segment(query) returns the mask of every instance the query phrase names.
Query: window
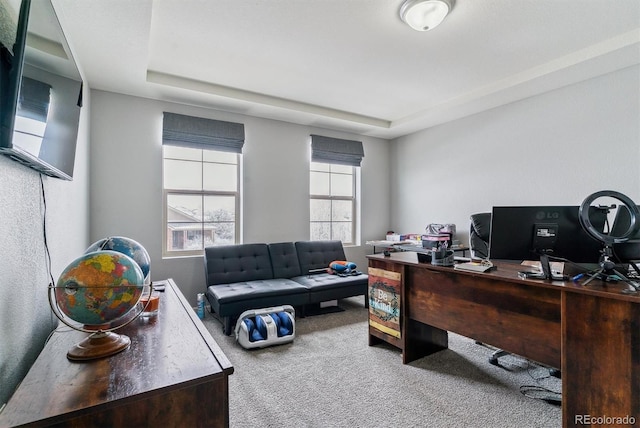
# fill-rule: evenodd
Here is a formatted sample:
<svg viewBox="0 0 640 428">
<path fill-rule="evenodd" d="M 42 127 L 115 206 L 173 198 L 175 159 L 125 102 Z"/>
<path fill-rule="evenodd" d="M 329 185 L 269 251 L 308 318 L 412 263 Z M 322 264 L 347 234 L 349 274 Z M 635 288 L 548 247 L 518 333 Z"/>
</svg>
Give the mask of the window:
<svg viewBox="0 0 640 428">
<path fill-rule="evenodd" d="M 163 146 L 163 174 L 167 232 L 165 249 L 167 254 L 174 252 L 191 253 L 199 253 L 207 246 L 236 243 L 238 234 L 236 221 L 239 204 L 239 154 L 210 150 Z"/>
<path fill-rule="evenodd" d="M 355 191 L 355 167 L 350 166 L 315 162 L 311 162 L 310 173 L 310 240 L 340 240 L 345 244 L 351 244 L 355 243 L 354 232 L 354 221 L 356 204 Z"/>
<path fill-rule="evenodd" d="M 163 238 L 164 256 L 198 255 L 203 253 L 203 249 L 208 246 L 238 243 L 240 234 L 240 188 L 241 150 L 244 139 L 244 130 L 243 125 L 165 113 L 163 128 L 163 197 L 165 232 Z M 229 142 L 229 125 L 237 125 L 241 127 L 241 138 L 236 138 L 235 146 Z M 219 132 L 223 123 L 223 135 Z"/>
<path fill-rule="evenodd" d="M 362 142 L 339 139 L 315 135 L 311 135 L 312 155 L 310 169 L 310 240 L 341 240 L 343 244 L 356 244 L 356 229 L 357 173 L 364 155 Z"/>
</svg>

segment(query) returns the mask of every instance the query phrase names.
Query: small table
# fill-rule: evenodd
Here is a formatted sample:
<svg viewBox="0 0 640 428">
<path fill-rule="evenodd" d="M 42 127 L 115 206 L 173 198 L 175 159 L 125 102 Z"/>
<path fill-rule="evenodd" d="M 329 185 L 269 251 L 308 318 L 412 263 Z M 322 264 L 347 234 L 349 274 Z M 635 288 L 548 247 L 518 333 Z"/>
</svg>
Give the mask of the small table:
<svg viewBox="0 0 640 428">
<path fill-rule="evenodd" d="M 150 318 L 139 318 L 116 332 L 128 335 L 132 344 L 123 351 L 110 357 L 83 362 L 71 362 L 66 357 L 67 350 L 74 344 L 86 337 L 87 333 L 63 328 L 53 334 L 5 408 L 0 415 L 0 427 L 21 426 L 48 426 L 52 425 L 125 427 L 134 426 L 202 426 L 229 427 L 228 378 L 235 369 L 206 329 L 171 278 L 154 284 L 165 284 L 165 292 L 161 293 L 158 315 Z"/>
</svg>

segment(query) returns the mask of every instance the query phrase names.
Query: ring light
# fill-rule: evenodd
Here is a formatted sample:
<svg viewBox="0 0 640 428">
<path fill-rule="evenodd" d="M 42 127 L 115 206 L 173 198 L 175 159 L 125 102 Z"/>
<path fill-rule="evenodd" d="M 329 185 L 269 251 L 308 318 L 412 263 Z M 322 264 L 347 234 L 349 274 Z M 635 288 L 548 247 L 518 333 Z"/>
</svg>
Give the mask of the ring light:
<svg viewBox="0 0 640 428">
<path fill-rule="evenodd" d="M 628 284 L 630 288 L 623 291 L 623 293 L 636 294 L 640 291 L 640 285 L 626 277 L 625 275 L 617 271 L 615 263 L 610 258 L 613 254 L 613 244 L 625 243 L 637 229 L 637 219 L 640 215 L 638 208 L 632 200 L 626 196 L 618 192 L 606 190 L 591 194 L 585 199 L 579 209 L 579 221 L 584 230 L 595 239 L 601 241 L 605 247 L 601 250 L 600 269 L 591 275 L 582 285 L 586 285 L 592 280 L 597 277 L 606 280 L 612 276 L 622 280 Z M 630 223 L 626 232 L 619 236 L 615 236 L 608 233 L 606 234 L 596 229 L 591 222 L 589 216 L 589 209 L 592 202 L 600 197 L 610 197 L 618 200 L 624 204 L 629 211 Z M 629 263 L 638 271 L 637 266 L 632 262 Z M 604 208 L 608 213 L 609 207 Z M 614 204 L 611 208 L 615 208 Z"/>
<path fill-rule="evenodd" d="M 637 207 L 631 199 L 625 195 L 616 191 L 604 190 L 592 194 L 587 197 L 579 208 L 579 222 L 587 233 L 597 240 L 603 242 L 606 246 L 626 242 L 635 231 L 637 226 L 637 219 L 640 215 Z M 629 211 L 630 217 L 630 223 L 627 231 L 621 236 L 613 236 L 597 230 L 593 225 L 589 217 L 589 208 L 592 202 L 600 197 L 610 197 L 618 200 L 624 204 Z"/>
</svg>

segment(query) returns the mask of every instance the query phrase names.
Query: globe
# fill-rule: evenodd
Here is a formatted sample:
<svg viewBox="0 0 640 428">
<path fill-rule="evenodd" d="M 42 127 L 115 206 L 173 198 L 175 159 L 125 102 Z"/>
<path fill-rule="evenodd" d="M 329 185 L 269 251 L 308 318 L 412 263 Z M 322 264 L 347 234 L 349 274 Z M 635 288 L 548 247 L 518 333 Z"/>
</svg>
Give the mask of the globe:
<svg viewBox="0 0 640 428">
<path fill-rule="evenodd" d="M 115 236 L 113 237 L 103 238 L 90 245 L 85 252 L 86 253 L 102 250 L 113 250 L 124 254 L 132 258 L 141 268 L 144 278 L 147 279 L 150 271 L 150 258 L 148 253 L 144 247 L 138 242 L 130 238 L 122 236 Z"/>
<path fill-rule="evenodd" d="M 138 264 L 131 258 L 121 253 L 109 250 L 87 253 L 70 263 L 60 276 L 55 292 L 58 308 L 71 319 L 85 325 L 100 325 L 114 321 L 123 316 L 136 305 L 142 293 L 144 277 Z"/>
<path fill-rule="evenodd" d="M 75 329 L 89 332 L 96 331 L 87 338 L 68 351 L 67 358 L 74 360 L 86 360 L 114 354 L 129 346 L 130 340 L 127 336 L 115 334 L 111 330 L 118 328 L 118 320 L 124 318 L 137 304 L 143 292 L 144 286 L 144 278 L 141 268 L 131 257 L 119 252 L 108 250 L 102 250 L 84 254 L 73 261 L 66 267 L 60 276 L 57 284 L 53 288 L 55 303 L 51 303 L 55 314 L 66 324 Z M 84 326 L 80 328 L 67 321 L 62 314 Z M 119 325 L 126 325 L 126 320 Z M 50 302 L 52 297 L 50 291 Z"/>
</svg>

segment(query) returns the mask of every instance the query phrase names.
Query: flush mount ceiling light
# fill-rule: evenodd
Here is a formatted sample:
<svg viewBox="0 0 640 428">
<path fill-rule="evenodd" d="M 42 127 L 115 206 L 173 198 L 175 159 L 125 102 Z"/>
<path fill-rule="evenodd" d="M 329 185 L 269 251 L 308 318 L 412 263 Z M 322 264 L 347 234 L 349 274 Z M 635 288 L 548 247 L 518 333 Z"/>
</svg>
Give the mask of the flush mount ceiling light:
<svg viewBox="0 0 640 428">
<path fill-rule="evenodd" d="M 407 23 L 410 27 L 418 31 L 427 31 L 432 29 L 439 25 L 445 18 L 452 8 L 452 0 L 406 0 L 400 8 L 400 16 L 403 22 Z"/>
</svg>

